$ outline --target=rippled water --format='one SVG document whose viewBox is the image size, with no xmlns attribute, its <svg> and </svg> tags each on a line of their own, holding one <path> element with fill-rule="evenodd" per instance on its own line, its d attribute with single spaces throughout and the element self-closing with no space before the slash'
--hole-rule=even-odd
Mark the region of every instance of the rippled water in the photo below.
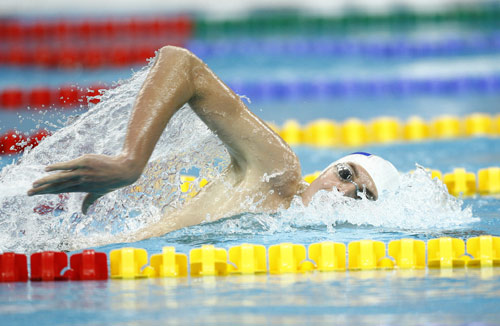
<svg viewBox="0 0 500 326">
<path fill-rule="evenodd" d="M 80 247 L 91 246 L 93 236 L 104 234 L 111 237 L 154 221 L 169 207 L 181 205 L 184 199 L 178 190 L 180 185 L 180 175 L 195 167 L 203 177 L 214 178 L 219 174 L 227 159 L 224 148 L 220 142 L 188 108 L 180 110 L 171 121 L 159 142 L 149 164 L 140 180 L 132 186 L 114 192 L 99 201 L 87 217 L 79 213 L 83 194 L 53 195 L 30 197 L 25 195 L 32 182 L 46 174 L 43 169 L 46 165 L 75 158 L 85 153 L 116 154 L 121 150 L 129 115 L 135 96 L 149 69 L 144 68 L 127 81 L 104 93 L 100 103 L 78 117 L 72 118 L 69 125 L 59 130 L 40 145 L 22 156 L 15 163 L 5 166 L 0 173 L 0 201 L 1 231 L 0 250 L 33 251 L 45 249 L 66 249 L 75 238 L 79 239 Z M 142 188 L 141 192 L 133 190 L 138 186 Z M 198 137 L 190 137 L 194 131 Z"/>
<path fill-rule="evenodd" d="M 190 279 L 155 279 L 131 281 L 87 282 L 63 282 L 16 284 L 0 284 L 0 314 L 5 325 L 26 325 L 36 321 L 38 325 L 156 325 L 160 324 L 177 325 L 264 325 L 473 325 L 496 325 L 498 316 L 498 294 L 500 290 L 500 269 L 463 271 L 440 270 L 420 271 L 375 271 L 340 273 L 320 273 L 303 275 L 206 277 Z"/>
<path fill-rule="evenodd" d="M 132 281 L 0 284 L 0 324 L 77 325 L 117 324 L 121 325 L 194 324 L 234 325 L 236 320 L 242 325 L 283 324 L 374 324 L 415 325 L 498 324 L 500 274 L 497 268 L 477 270 L 380 271 L 271 276 L 265 275 L 248 277 L 159 279 Z M 118 241 L 123 234 L 157 220 L 164 210 L 182 206 L 187 198 L 179 192 L 180 174 L 191 173 L 210 179 L 217 177 L 228 163 L 228 156 L 220 142 L 187 107 L 177 113 L 167 127 L 144 174 L 136 185 L 116 191 L 103 197 L 86 217 L 79 212 L 83 194 L 26 197 L 26 193 L 33 181 L 42 176 L 44 165 L 74 158 L 85 153 L 116 154 L 121 148 L 129 115 L 136 94 L 148 71 L 147 67 L 103 94 L 101 102 L 80 116 L 71 118 L 67 125 L 37 147 L 11 163 L 11 158 L 3 157 L 0 162 L 0 251 L 31 252 L 48 249 L 67 249 L 74 246 L 92 247 L 96 238 L 104 237 Z M 290 242 L 308 244 L 325 240 L 345 242 L 362 239 L 388 241 L 405 237 L 427 240 L 435 237 L 450 236 L 464 239 L 483 234 L 500 235 L 500 201 L 494 197 L 457 198 L 450 196 L 440 181 L 430 179 L 427 173 L 414 163 L 448 172 L 461 165 L 471 171 L 500 163 L 500 139 L 476 138 L 476 139 L 368 146 L 362 149 L 388 158 L 404 173 L 402 185 L 397 191 L 376 202 L 350 200 L 333 191 L 319 193 L 308 208 L 296 201 L 287 209 L 272 214 L 247 213 L 210 223 L 190 227 L 132 244 L 111 244 L 97 249 L 105 252 L 128 245 L 147 249 L 150 254 L 159 253 L 164 245 L 174 245 L 178 252 L 188 253 L 190 249 L 207 243 L 226 248 L 243 243 L 255 243 L 267 246 L 282 242 Z M 342 148 L 325 149 L 297 147 L 305 174 L 319 170 L 350 151 Z M 287 116 L 305 115 L 299 102 Z M 373 114 L 369 106 L 363 105 L 363 114 Z M 277 109 L 272 119 L 284 119 Z M 433 106 L 423 109 L 435 114 Z M 347 109 L 339 115 L 352 114 Z"/>
<path fill-rule="evenodd" d="M 43 169 L 46 165 L 75 158 L 86 153 L 117 154 L 121 149 L 130 112 L 136 95 L 148 71 L 147 67 L 103 94 L 101 102 L 79 116 L 72 118 L 67 126 L 58 130 L 39 146 L 24 154 L 18 161 L 3 168 L 0 174 L 0 209 L 1 223 L 0 250 L 14 250 L 20 252 L 29 252 L 52 249 L 63 250 L 93 246 L 97 238 L 106 238 L 106 242 L 119 242 L 123 235 L 156 221 L 164 213 L 182 206 L 187 197 L 179 191 L 181 173 L 196 171 L 209 180 L 217 177 L 228 163 L 228 155 L 221 143 L 196 116 L 188 107 L 181 109 L 170 122 L 156 147 L 149 164 L 139 181 L 133 185 L 104 196 L 86 217 L 79 212 L 83 194 L 50 195 L 30 197 L 24 195 L 32 182 L 44 175 Z M 200 226 L 202 233 L 217 228 L 222 239 L 227 235 L 250 234 L 254 235 L 295 232 L 305 228 L 318 228 L 334 234 L 337 225 L 368 226 L 390 228 L 396 230 L 429 230 L 439 228 L 452 228 L 477 221 L 472 215 L 471 209 L 463 205 L 461 201 L 449 195 L 441 182 L 431 179 L 423 169 L 417 168 L 416 172 L 403 174 L 401 187 L 381 200 L 373 202 L 366 200 L 357 201 L 344 197 L 335 191 L 318 193 L 308 207 L 304 207 L 300 200 L 296 200 L 289 209 L 279 211 L 275 214 L 244 214 L 237 218 L 231 218 L 216 224 Z M 191 227 L 184 236 L 192 236 L 201 231 Z"/>
<path fill-rule="evenodd" d="M 119 239 L 119 235 L 156 221 L 162 213 L 169 209 L 182 206 L 185 199 L 179 191 L 180 173 L 194 170 L 207 179 L 216 178 L 227 163 L 228 156 L 219 140 L 210 132 L 188 107 L 179 111 L 171 121 L 156 147 L 149 165 L 140 180 L 134 185 L 114 192 L 101 199 L 88 216 L 83 216 L 79 211 L 83 194 L 53 195 L 30 197 L 24 196 L 33 181 L 44 175 L 43 167 L 52 163 L 71 159 L 86 153 L 116 154 L 120 151 L 127 126 L 128 117 L 136 95 L 149 69 L 145 67 L 128 80 L 122 81 L 112 89 L 103 93 L 101 102 L 79 116 L 71 118 L 67 126 L 59 130 L 39 146 L 25 154 L 14 163 L 4 167 L 0 174 L 0 206 L 1 226 L 0 249 L 27 252 L 48 249 L 67 249 L 76 246 L 82 248 L 92 246 L 95 236 Z M 220 230 L 220 236 L 244 234 L 269 234 L 291 232 L 305 228 L 313 229 L 318 228 L 334 234 L 336 227 L 344 225 L 381 227 L 397 230 L 426 230 L 459 227 L 477 221 L 469 207 L 465 207 L 460 200 L 448 195 L 443 185 L 438 181 L 430 179 L 422 169 L 418 168 L 416 172 L 403 175 L 403 183 L 398 191 L 377 202 L 349 200 L 334 192 L 318 194 L 309 207 L 304 207 L 297 199 L 289 209 L 280 211 L 275 214 L 245 214 L 216 223 L 180 231 L 187 237 L 215 229 Z M 133 190 L 140 185 L 141 192 Z"/>
</svg>

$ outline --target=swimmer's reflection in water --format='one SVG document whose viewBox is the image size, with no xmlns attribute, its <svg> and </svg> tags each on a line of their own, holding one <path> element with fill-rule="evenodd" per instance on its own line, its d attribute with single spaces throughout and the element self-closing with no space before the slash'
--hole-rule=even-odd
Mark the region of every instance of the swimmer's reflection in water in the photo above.
<svg viewBox="0 0 500 326">
<path fill-rule="evenodd" d="M 209 216 L 211 221 L 249 211 L 274 212 L 280 208 L 287 208 L 293 199 L 298 195 L 306 206 L 318 191 L 336 189 L 346 196 L 354 198 L 364 197 L 374 200 L 397 187 L 399 182 L 399 173 L 391 163 L 377 156 L 362 152 L 354 153 L 340 159 L 328 166 L 311 185 L 302 180 L 299 160 L 289 146 L 268 126 L 247 108 L 238 95 L 228 87 L 198 58 L 187 50 L 167 45 L 160 50 L 137 96 L 130 119 L 122 152 L 115 156 L 89 154 L 67 162 L 57 163 L 46 167 L 46 172 L 56 172 L 34 182 L 27 195 L 52 194 L 74 192 L 87 192 L 81 209 L 85 214 L 89 207 L 99 198 L 107 193 L 135 182 L 140 176 L 150 157 L 159 138 L 172 116 L 187 103 L 200 118 L 221 140 L 230 154 L 231 162 L 221 178 L 213 180 L 181 208 L 162 217 L 156 222 L 136 231 L 128 240 L 133 241 L 160 235 L 184 227 L 201 223 Z M 253 198 L 253 203 L 248 203 L 248 198 Z"/>
</svg>

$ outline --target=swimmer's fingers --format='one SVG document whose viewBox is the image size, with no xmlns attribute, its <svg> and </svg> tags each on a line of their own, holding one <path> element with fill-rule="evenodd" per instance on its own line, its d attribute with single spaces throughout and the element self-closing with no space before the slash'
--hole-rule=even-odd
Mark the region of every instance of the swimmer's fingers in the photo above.
<svg viewBox="0 0 500 326">
<path fill-rule="evenodd" d="M 45 168 L 45 171 L 48 172 L 59 170 L 72 170 L 76 169 L 81 168 L 84 166 L 84 159 L 82 159 L 82 157 L 69 161 L 57 163 L 50 165 Z"/>
<path fill-rule="evenodd" d="M 82 204 L 82 210 L 83 214 L 87 214 L 87 212 L 90 206 L 98 199 L 103 196 L 103 194 L 93 193 L 88 193 L 84 199 L 83 203 Z"/>
<path fill-rule="evenodd" d="M 37 188 L 44 185 L 49 184 L 59 183 L 74 179 L 80 177 L 80 174 L 76 172 L 70 171 L 66 172 L 62 172 L 55 174 L 47 176 L 38 180 L 33 183 L 33 188 Z"/>
<path fill-rule="evenodd" d="M 73 192 L 83 192 L 78 186 L 82 183 L 76 179 L 73 180 L 66 181 L 64 182 L 47 184 L 32 188 L 28 192 L 28 196 L 47 194 L 53 194 Z"/>
</svg>

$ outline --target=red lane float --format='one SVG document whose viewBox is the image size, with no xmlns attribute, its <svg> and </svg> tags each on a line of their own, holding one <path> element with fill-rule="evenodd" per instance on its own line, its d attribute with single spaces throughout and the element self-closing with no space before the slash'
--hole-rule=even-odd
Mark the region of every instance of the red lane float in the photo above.
<svg viewBox="0 0 500 326">
<path fill-rule="evenodd" d="M 13 130 L 11 130 L 0 136 L 0 155 L 4 155 L 15 154 L 21 153 L 24 149 L 29 147 L 31 148 L 35 147 L 46 137 L 50 136 L 50 132 L 44 130 L 40 130 L 31 135 L 27 135 Z"/>
<path fill-rule="evenodd" d="M 11 130 L 6 133 L 0 137 L 0 154 L 6 155 L 7 154 L 16 154 L 22 152 L 27 145 L 27 139 L 26 135 L 17 132 L 12 130 Z"/>
<path fill-rule="evenodd" d="M 0 282 L 27 282 L 28 280 L 35 281 L 65 281 L 69 280 L 74 281 L 103 280 L 108 280 L 108 271 L 107 254 L 100 252 L 96 252 L 93 250 L 83 250 L 82 253 L 73 254 L 70 258 L 70 268 L 63 273 L 62 272 L 68 265 L 68 258 L 67 254 L 63 252 L 47 251 L 32 254 L 30 258 L 31 272 L 31 277 L 28 278 L 27 256 L 24 254 L 19 254 L 11 252 L 0 254 Z"/>
<path fill-rule="evenodd" d="M 68 259 L 67 254 L 63 252 L 46 251 L 44 252 L 36 253 L 32 254 L 30 258 L 31 270 L 31 281 L 64 281 L 68 279 L 68 277 L 64 275 L 60 275 L 62 270 L 67 267 L 68 263 Z"/>
<path fill-rule="evenodd" d="M 28 278 L 27 263 L 27 259 L 26 255 L 22 254 L 18 254 L 10 252 L 3 253 L 5 254 L 0 254 L 0 282 L 27 282 Z"/>
<path fill-rule="evenodd" d="M 108 276 L 107 257 L 105 253 L 100 253 L 93 250 L 83 250 L 83 252 L 78 254 L 73 254 L 70 259 L 70 269 L 65 274 L 69 280 L 78 280 L 82 281 L 89 280 L 107 280 Z"/>
<path fill-rule="evenodd" d="M 65 107 L 69 107 L 77 105 L 82 97 L 81 92 L 82 94 L 82 91 L 75 87 L 68 86 L 64 86 L 59 89 L 56 93 L 57 94 L 56 99 L 61 106 Z"/>
<path fill-rule="evenodd" d="M 14 88 L 9 88 L 11 89 L 4 89 L 0 94 L 0 107 L 7 109 L 17 109 L 23 107 L 27 104 L 25 100 L 26 94 L 27 93 L 23 90 Z"/>
<path fill-rule="evenodd" d="M 31 107 L 40 108 L 42 108 L 47 107 L 51 105 L 53 101 L 53 93 L 49 88 L 43 87 L 38 87 L 40 88 L 35 88 L 30 91 L 29 94 L 29 98 L 28 102 Z"/>
<path fill-rule="evenodd" d="M 69 45 L 55 46 L 50 46 L 46 45 L 42 46 L 34 47 L 30 45 L 17 45 L 0 49 L 0 64 L 12 66 L 36 66 L 46 68 L 77 69 L 99 69 L 105 67 L 116 67 L 118 68 L 133 65 L 145 64 L 149 58 L 154 57 L 156 51 L 164 45 L 184 46 L 184 42 L 180 41 L 171 41 L 159 40 L 154 43 L 142 44 L 131 43 L 122 45 L 102 45 L 95 43 L 91 43 L 85 46 L 73 46 Z"/>
<path fill-rule="evenodd" d="M 109 19 L 105 20 L 91 19 L 86 19 L 78 21 L 58 20 L 27 22 L 19 21 L 14 19 L 10 20 L 6 19 L 0 21 L 0 40 L 5 41 L 42 41 L 53 40 L 90 39 L 103 38 L 107 39 L 114 38 L 137 38 L 147 36 L 172 36 L 186 38 L 191 36 L 193 28 L 193 24 L 192 19 L 188 16 L 180 16 L 176 17 L 136 17 L 121 19 Z"/>
<path fill-rule="evenodd" d="M 98 103 L 100 99 L 94 97 L 99 94 L 99 90 L 108 88 L 100 84 L 96 84 L 88 87 L 79 88 L 75 86 L 63 86 L 57 89 L 53 89 L 46 87 L 37 87 L 32 89 L 10 88 L 0 91 L 0 109 L 11 110 L 17 110 L 24 109 L 28 107 L 35 109 L 47 108 L 51 106 L 62 107 L 66 108 L 75 106 L 79 104 L 85 105 L 88 103 Z"/>
</svg>

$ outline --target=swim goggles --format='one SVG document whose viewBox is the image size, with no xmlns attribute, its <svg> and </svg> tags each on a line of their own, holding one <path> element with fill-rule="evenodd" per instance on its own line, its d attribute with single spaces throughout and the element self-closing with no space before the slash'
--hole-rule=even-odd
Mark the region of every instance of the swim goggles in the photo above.
<svg viewBox="0 0 500 326">
<path fill-rule="evenodd" d="M 366 198 L 370 200 L 374 200 L 374 198 L 366 193 L 365 186 L 364 184 L 363 187 L 363 191 L 361 191 L 358 185 L 353 179 L 354 172 L 353 172 L 351 167 L 348 164 L 344 163 L 340 163 L 335 166 L 337 171 L 337 173 L 341 180 L 345 182 L 349 182 L 353 184 L 355 186 L 356 190 L 356 194 L 360 193 L 364 193 Z M 361 199 L 359 196 L 355 199 Z"/>
</svg>

